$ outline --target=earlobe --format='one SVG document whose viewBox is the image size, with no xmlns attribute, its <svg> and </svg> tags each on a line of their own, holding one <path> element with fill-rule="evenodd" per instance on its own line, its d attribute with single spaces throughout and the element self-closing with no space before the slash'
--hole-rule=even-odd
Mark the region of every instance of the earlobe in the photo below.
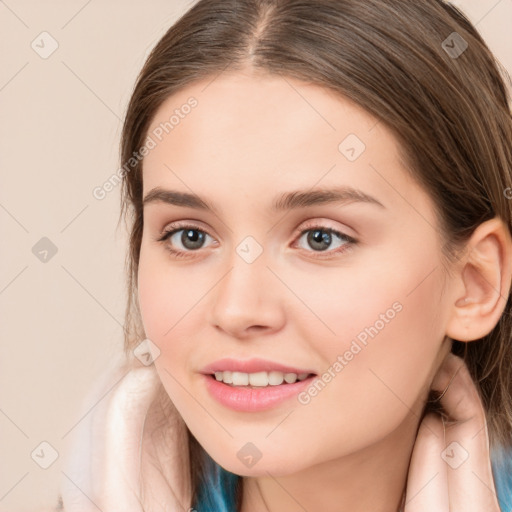
<svg viewBox="0 0 512 512">
<path fill-rule="evenodd" d="M 446 335 L 453 339 L 460 341 L 470 341 L 479 339 L 489 334 L 498 322 L 503 312 L 510 292 L 512 267 L 512 242 L 510 233 L 507 227 L 500 218 L 496 217 L 481 224 L 474 232 L 467 244 L 467 250 L 459 266 L 460 270 L 455 279 L 459 282 L 453 287 L 456 291 L 451 315 L 447 325 Z"/>
</svg>

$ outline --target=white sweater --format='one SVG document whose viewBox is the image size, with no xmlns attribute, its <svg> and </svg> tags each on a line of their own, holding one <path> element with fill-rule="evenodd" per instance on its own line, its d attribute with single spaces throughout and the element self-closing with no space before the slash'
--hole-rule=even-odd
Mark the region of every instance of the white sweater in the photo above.
<svg viewBox="0 0 512 512">
<path fill-rule="evenodd" d="M 64 456 L 61 490 L 60 510 L 72 512 L 188 512 L 190 505 L 189 467 L 186 428 L 184 422 L 169 401 L 161 398 L 167 396 L 153 365 L 133 367 L 117 362 L 103 374 L 83 402 L 81 420 L 69 435 L 73 436 L 70 449 Z M 139 481 L 140 473 L 144 477 Z"/>
<path fill-rule="evenodd" d="M 169 400 L 153 365 L 132 367 L 117 361 L 102 375 L 83 402 L 81 420 L 69 435 L 73 436 L 70 451 L 64 454 L 61 493 L 62 502 L 54 511 L 75 512 L 192 512 L 186 427 L 181 417 Z M 512 511 L 512 456 L 507 456 L 508 466 L 498 477 L 503 510 Z"/>
</svg>

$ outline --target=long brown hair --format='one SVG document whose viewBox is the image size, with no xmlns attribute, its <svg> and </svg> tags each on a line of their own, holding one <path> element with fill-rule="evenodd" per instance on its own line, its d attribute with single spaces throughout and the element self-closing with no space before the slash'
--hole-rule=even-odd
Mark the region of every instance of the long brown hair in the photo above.
<svg viewBox="0 0 512 512">
<path fill-rule="evenodd" d="M 510 79 L 474 27 L 458 9 L 438 0 L 198 0 L 163 36 L 149 55 L 139 75 L 126 113 L 121 142 L 121 163 L 126 164 L 143 145 L 151 120 L 165 99 L 193 82 L 250 66 L 261 73 L 288 76 L 328 88 L 360 105 L 390 129 L 400 143 L 401 155 L 411 174 L 424 188 L 435 202 L 443 243 L 443 256 L 448 268 L 477 226 L 496 216 L 501 217 L 511 231 L 511 203 L 504 192 L 512 188 L 512 124 L 509 92 L 504 81 Z M 452 352 L 464 358 L 481 396 L 486 411 L 491 447 L 512 447 L 512 371 L 511 304 L 508 296 L 505 310 L 495 328 L 485 337 L 470 343 L 453 340 Z M 122 182 L 121 211 L 128 223 L 130 237 L 127 264 L 128 298 L 125 321 L 125 350 L 129 357 L 135 345 L 145 338 L 138 308 L 136 286 L 143 222 L 142 191 L 143 160 L 133 161 Z M 191 480 L 195 498 L 202 471 L 202 448 L 188 431 L 191 466 Z M 429 400 L 424 412 L 436 409 Z"/>
</svg>

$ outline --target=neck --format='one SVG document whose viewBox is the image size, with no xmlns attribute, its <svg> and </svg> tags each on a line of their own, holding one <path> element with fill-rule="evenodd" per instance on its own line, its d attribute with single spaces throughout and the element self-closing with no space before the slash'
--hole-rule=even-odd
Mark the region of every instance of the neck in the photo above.
<svg viewBox="0 0 512 512">
<path fill-rule="evenodd" d="M 299 510 L 309 512 L 320 510 L 324 512 L 368 512 L 401 512 L 402 500 L 406 487 L 408 470 L 419 422 L 419 416 L 411 411 L 400 425 L 385 437 L 357 452 L 312 466 L 295 473 L 277 477 L 272 475 L 253 477 L 244 477 L 244 487 L 241 512 L 295 512 Z"/>
</svg>

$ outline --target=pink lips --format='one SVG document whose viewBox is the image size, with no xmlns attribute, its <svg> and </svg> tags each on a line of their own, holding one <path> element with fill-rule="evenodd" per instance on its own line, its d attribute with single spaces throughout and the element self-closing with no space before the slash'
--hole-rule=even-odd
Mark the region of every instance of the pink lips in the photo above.
<svg viewBox="0 0 512 512">
<path fill-rule="evenodd" d="M 262 359 L 256 358 L 248 360 L 237 360 L 230 358 L 224 358 L 210 364 L 203 368 L 200 372 L 204 374 L 213 374 L 217 371 L 235 371 L 247 373 L 254 373 L 262 371 L 279 371 L 285 373 L 295 373 L 298 375 L 304 373 L 316 373 L 310 369 L 301 369 Z"/>
<path fill-rule="evenodd" d="M 201 370 L 206 387 L 211 396 L 221 404 L 233 410 L 241 412 L 255 412 L 270 409 L 297 395 L 312 383 L 316 376 L 310 369 L 302 369 L 284 365 L 261 359 L 253 359 L 245 361 L 226 358 L 208 365 Z M 259 388 L 255 387 L 233 386 L 216 380 L 214 375 L 215 371 L 235 371 L 247 373 L 254 373 L 262 371 L 279 371 L 284 373 L 311 374 L 306 379 L 290 384 L 284 383 L 280 385 L 263 387 Z"/>
</svg>

